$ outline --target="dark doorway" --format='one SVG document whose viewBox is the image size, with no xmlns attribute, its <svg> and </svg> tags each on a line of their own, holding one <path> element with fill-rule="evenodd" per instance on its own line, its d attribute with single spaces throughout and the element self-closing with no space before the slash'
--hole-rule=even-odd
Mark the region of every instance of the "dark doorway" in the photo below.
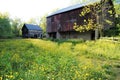
<svg viewBox="0 0 120 80">
<path fill-rule="evenodd" d="M 95 31 L 91 31 L 91 40 L 95 40 Z"/>
<path fill-rule="evenodd" d="M 36 33 L 34 36 L 34 38 L 37 38 L 38 37 Z"/>
<path fill-rule="evenodd" d="M 55 34 L 54 32 L 52 37 L 55 39 L 56 39 L 56 32 Z"/>
<path fill-rule="evenodd" d="M 56 39 L 56 32 L 52 33 L 50 33 L 50 37 L 54 39 Z"/>
</svg>

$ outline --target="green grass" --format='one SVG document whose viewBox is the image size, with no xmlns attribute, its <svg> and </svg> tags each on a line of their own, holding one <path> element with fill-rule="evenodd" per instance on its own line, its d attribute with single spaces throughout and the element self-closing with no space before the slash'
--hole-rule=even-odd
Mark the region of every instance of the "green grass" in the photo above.
<svg viewBox="0 0 120 80">
<path fill-rule="evenodd" d="M 52 41 L 48 40 L 30 39 L 4 39 L 0 40 L 0 80 L 115 80 L 116 76 L 120 75 L 117 71 L 119 69 L 120 63 L 120 44 L 112 42 L 113 41 L 106 41 L 105 39 L 94 41 L 71 40 L 58 40 Z"/>
</svg>

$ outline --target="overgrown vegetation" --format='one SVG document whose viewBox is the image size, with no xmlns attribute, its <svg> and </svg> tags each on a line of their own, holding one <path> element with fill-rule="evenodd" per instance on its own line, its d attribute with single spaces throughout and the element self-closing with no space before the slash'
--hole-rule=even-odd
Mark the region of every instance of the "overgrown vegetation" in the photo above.
<svg viewBox="0 0 120 80">
<path fill-rule="evenodd" d="M 106 36 L 119 36 L 120 34 L 120 3 L 115 3 L 114 1 L 114 7 L 116 15 L 115 16 L 115 27 L 110 29 L 111 30 L 107 30 L 104 32 Z"/>
<path fill-rule="evenodd" d="M 72 80 L 115 80 L 116 73 L 117 74 L 114 69 L 119 68 L 120 64 L 120 51 L 119 53 L 120 48 L 120 44 L 109 41 L 104 40 L 92 41 L 86 41 L 86 42 L 79 40 L 71 40 L 63 41 L 57 40 L 53 42 L 49 40 L 27 39 L 17 40 L 17 39 L 4 39 L 0 40 L 0 80 Z"/>
<path fill-rule="evenodd" d="M 12 32 L 11 27 L 9 21 L 10 23 L 10 20 L 8 16 L 8 13 L 3 13 L 5 14 L 0 13 L 0 39 L 1 37 L 4 38 L 9 37 L 9 39 L 12 35 Z"/>
</svg>

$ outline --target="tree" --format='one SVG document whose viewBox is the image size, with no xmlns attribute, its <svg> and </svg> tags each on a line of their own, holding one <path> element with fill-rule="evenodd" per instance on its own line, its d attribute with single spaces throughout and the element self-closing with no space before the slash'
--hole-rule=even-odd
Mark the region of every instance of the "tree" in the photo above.
<svg viewBox="0 0 120 80">
<path fill-rule="evenodd" d="M 48 14 L 46 14 L 40 18 L 40 25 L 39 23 L 40 26 L 43 30 L 43 34 L 47 33 L 46 32 L 46 26 L 47 26 L 46 22 L 46 18 Z"/>
<path fill-rule="evenodd" d="M 113 0 L 114 4 L 115 12 L 116 13 L 115 18 L 115 27 L 109 30 L 106 30 L 105 33 L 106 34 L 109 36 L 114 36 L 112 37 L 120 35 L 120 1 L 118 0 Z"/>
<path fill-rule="evenodd" d="M 117 34 L 120 35 L 120 0 L 117 4 L 116 2 L 115 5 L 116 17 L 115 21 L 117 29 Z"/>
<path fill-rule="evenodd" d="M 16 37 L 21 36 L 21 31 L 23 24 L 23 23 L 20 18 L 13 18 L 15 19 L 11 19 L 11 25 L 12 31 L 13 33 Z"/>
<path fill-rule="evenodd" d="M 40 21 L 40 18 L 38 17 L 33 17 L 35 18 L 30 18 L 27 22 L 27 23 L 32 24 L 34 24 L 39 25 Z"/>
<path fill-rule="evenodd" d="M 113 6 L 109 5 L 109 6 L 104 5 L 104 3 L 108 3 L 106 2 L 110 0 L 101 0 L 101 2 L 99 3 L 95 3 L 91 5 L 89 5 L 83 8 L 81 13 L 78 15 L 81 17 L 83 17 L 87 15 L 93 15 L 88 18 L 86 18 L 83 20 L 84 24 L 80 25 L 79 25 L 76 23 L 75 22 L 74 28 L 76 31 L 85 32 L 85 31 L 94 30 L 98 30 L 99 33 L 101 37 L 103 33 L 102 32 L 103 28 L 106 29 L 107 29 L 108 24 L 110 26 L 113 26 L 114 22 L 112 21 L 112 17 L 114 17 L 114 13 L 115 14 Z M 108 8 L 106 11 L 105 8 Z M 107 23 L 107 26 L 104 25 L 106 25 Z M 106 15 L 107 14 L 109 15 Z"/>
<path fill-rule="evenodd" d="M 9 14 L 7 13 L 0 13 L 0 38 L 5 38 L 12 37 L 12 31 L 10 23 Z"/>
</svg>

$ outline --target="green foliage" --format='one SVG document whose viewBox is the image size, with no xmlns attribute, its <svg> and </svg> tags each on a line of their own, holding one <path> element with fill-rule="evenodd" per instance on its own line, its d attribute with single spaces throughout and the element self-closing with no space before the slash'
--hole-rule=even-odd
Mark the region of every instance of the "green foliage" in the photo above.
<svg viewBox="0 0 120 80">
<path fill-rule="evenodd" d="M 10 21 L 8 13 L 0 13 L 0 38 L 3 38 L 12 37 L 12 32 L 10 24 Z"/>
<path fill-rule="evenodd" d="M 28 39 L 14 40 L 16 39 L 9 40 L 3 39 L 5 40 L 0 40 L 0 79 L 3 80 L 7 80 L 5 79 L 12 80 L 63 80 L 90 80 L 107 80 L 105 79 L 111 80 L 113 79 L 114 80 L 114 74 L 112 69 L 114 66 L 113 64 L 118 60 L 120 59 L 120 55 L 119 52 L 120 48 L 120 44 L 118 44 L 110 42 L 104 40 L 92 41 L 88 41 L 84 42 L 80 40 L 68 40 L 52 42 L 48 40 Z"/>
<path fill-rule="evenodd" d="M 39 25 L 40 20 L 39 17 L 34 17 L 36 18 L 30 18 L 26 23 Z"/>
<path fill-rule="evenodd" d="M 0 13 L 0 38 L 11 38 L 21 36 L 21 29 L 23 25 L 22 21 L 18 18 L 10 19 L 10 17 L 8 13 Z"/>
<path fill-rule="evenodd" d="M 114 5 L 116 13 L 118 15 L 120 15 L 120 4 L 114 3 L 115 7 Z"/>
<path fill-rule="evenodd" d="M 74 24 L 74 28 L 76 31 L 83 32 L 91 30 L 100 29 L 101 28 L 99 24 L 95 24 L 93 20 L 92 19 L 88 19 L 88 21 L 84 20 L 85 25 L 77 25 L 77 23 Z"/>
<path fill-rule="evenodd" d="M 89 13 L 91 12 L 90 6 L 87 6 L 83 8 L 81 14 L 80 12 L 79 16 L 84 16 Z"/>
<path fill-rule="evenodd" d="M 120 36 L 120 4 L 115 4 L 116 16 L 116 21 L 115 19 L 116 25 Z"/>
<path fill-rule="evenodd" d="M 117 26 L 108 30 L 106 30 L 104 31 L 104 35 L 108 37 L 112 37 L 113 35 L 113 37 L 118 36 L 120 35 L 120 28 L 117 24 Z"/>
<path fill-rule="evenodd" d="M 40 24 L 39 24 L 43 30 L 43 34 L 45 35 L 46 31 L 46 26 L 47 26 L 46 22 L 46 18 L 48 14 L 45 14 L 45 15 L 41 17 L 40 22 Z"/>
<path fill-rule="evenodd" d="M 107 36 L 119 36 L 120 34 L 120 5 L 116 3 L 114 3 L 115 13 L 116 11 L 115 22 L 115 27 L 109 30 L 105 30 L 104 32 L 106 37 Z M 110 21 L 106 21 L 110 24 L 112 23 Z"/>
<path fill-rule="evenodd" d="M 14 36 L 18 37 L 22 35 L 22 34 L 21 30 L 23 26 L 23 23 L 20 18 L 13 18 L 15 19 L 11 19 L 10 24 L 11 22 L 12 33 L 13 31 Z"/>
</svg>

